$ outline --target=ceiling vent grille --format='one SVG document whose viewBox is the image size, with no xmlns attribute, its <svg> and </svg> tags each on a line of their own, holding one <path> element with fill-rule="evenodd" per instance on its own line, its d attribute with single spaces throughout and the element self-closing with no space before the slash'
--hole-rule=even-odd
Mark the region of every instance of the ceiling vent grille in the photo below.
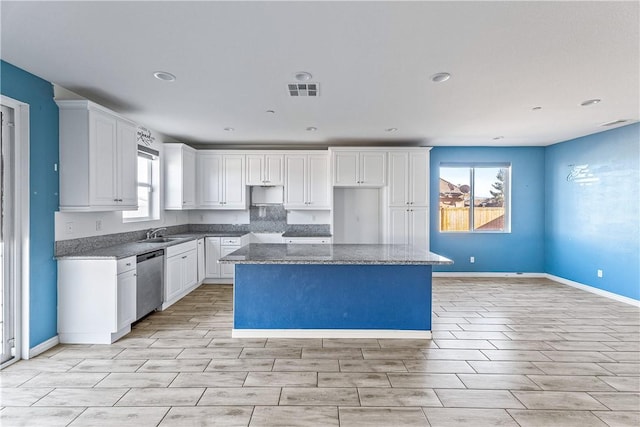
<svg viewBox="0 0 640 427">
<path fill-rule="evenodd" d="M 319 96 L 319 83 L 289 83 L 287 86 L 290 97 L 315 97 Z"/>
</svg>

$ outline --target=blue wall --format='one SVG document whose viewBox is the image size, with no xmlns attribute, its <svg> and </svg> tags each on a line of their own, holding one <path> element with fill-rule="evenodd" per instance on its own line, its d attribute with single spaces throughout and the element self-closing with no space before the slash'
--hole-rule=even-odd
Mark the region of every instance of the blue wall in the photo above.
<svg viewBox="0 0 640 427">
<path fill-rule="evenodd" d="M 545 154 L 544 147 L 514 147 L 510 148 L 488 147 L 434 147 L 430 153 L 431 218 L 430 231 L 430 246 L 432 251 L 452 259 L 455 263 L 450 266 L 435 266 L 433 271 L 478 272 L 544 272 L 544 169 Z M 508 162 L 512 165 L 511 174 L 511 233 L 439 233 L 439 213 L 438 209 L 439 169 L 440 164 L 452 162 L 487 163 Z M 471 264 L 469 260 L 470 255 L 475 257 L 475 263 Z"/>
<path fill-rule="evenodd" d="M 59 203 L 58 190 L 58 176 L 53 164 L 58 162 L 58 109 L 53 99 L 53 88 L 51 84 L 4 61 L 0 61 L 0 92 L 4 95 L 30 105 L 30 296 L 30 343 L 31 348 L 57 335 L 57 266 L 54 260 L 54 213 L 58 208 Z"/>
<path fill-rule="evenodd" d="M 631 298 L 640 299 L 640 175 L 639 171 L 640 153 L 640 123 L 627 126 L 546 147 L 546 196 L 545 269 L 547 273 Z M 603 269 L 603 278 L 597 278 L 597 269 Z M 580 173 L 576 167 L 589 168 Z M 572 170 L 576 176 L 568 178 Z"/>
</svg>

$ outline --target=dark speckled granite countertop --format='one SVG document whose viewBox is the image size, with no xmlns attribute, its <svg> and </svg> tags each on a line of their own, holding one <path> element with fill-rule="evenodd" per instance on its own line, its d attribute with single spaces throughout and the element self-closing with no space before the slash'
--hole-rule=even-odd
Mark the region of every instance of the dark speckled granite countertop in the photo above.
<svg viewBox="0 0 640 427">
<path fill-rule="evenodd" d="M 325 238 L 330 238 L 333 236 L 329 233 L 317 233 L 305 231 L 288 231 L 284 233 L 283 232 L 282 237 L 299 238 L 297 237 L 304 238 L 312 238 L 316 237 Z"/>
<path fill-rule="evenodd" d="M 83 259 L 120 259 L 145 253 L 205 237 L 241 237 L 250 233 L 244 232 L 206 232 L 201 233 L 183 233 L 164 236 L 176 239 L 169 242 L 163 242 L 153 243 L 142 240 L 131 242 L 100 248 L 88 250 L 57 257 L 58 260 Z"/>
<path fill-rule="evenodd" d="M 368 265 L 441 265 L 454 263 L 450 259 L 410 245 L 356 244 L 248 244 L 220 259 L 219 263 L 240 264 L 345 264 Z"/>
</svg>

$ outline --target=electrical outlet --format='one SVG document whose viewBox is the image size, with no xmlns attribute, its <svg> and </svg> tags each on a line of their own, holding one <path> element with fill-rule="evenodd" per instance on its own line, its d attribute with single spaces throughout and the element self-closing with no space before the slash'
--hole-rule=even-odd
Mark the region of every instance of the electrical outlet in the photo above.
<svg viewBox="0 0 640 427">
<path fill-rule="evenodd" d="M 200 222 L 204 222 L 204 215 L 201 214 L 200 217 Z"/>
<path fill-rule="evenodd" d="M 470 258 L 470 263 L 475 263 L 475 258 L 476 257 L 472 256 Z"/>
<path fill-rule="evenodd" d="M 96 231 L 101 231 L 102 229 L 102 221 L 103 220 L 100 219 L 96 220 L 95 227 Z"/>
<path fill-rule="evenodd" d="M 598 278 L 602 278 L 603 276 L 603 271 L 602 269 L 598 269 L 597 272 L 597 276 Z"/>
<path fill-rule="evenodd" d="M 65 225 L 66 233 L 69 234 L 73 234 L 74 230 L 74 226 L 73 222 L 67 222 Z"/>
</svg>

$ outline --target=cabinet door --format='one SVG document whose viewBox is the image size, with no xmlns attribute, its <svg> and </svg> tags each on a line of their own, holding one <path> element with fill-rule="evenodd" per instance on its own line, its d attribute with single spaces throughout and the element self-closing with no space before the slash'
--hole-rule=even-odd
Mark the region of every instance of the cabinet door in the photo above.
<svg viewBox="0 0 640 427">
<path fill-rule="evenodd" d="M 360 153 L 359 182 L 360 186 L 365 186 L 380 187 L 386 184 L 386 152 L 370 152 L 366 151 Z"/>
<path fill-rule="evenodd" d="M 234 264 L 220 264 L 220 278 L 234 278 L 235 266 Z M 240 248 L 239 246 L 231 247 L 226 247 L 222 246 L 221 249 L 221 258 L 231 253 Z"/>
<path fill-rule="evenodd" d="M 409 154 L 408 181 L 408 200 L 411 205 L 416 206 L 429 206 L 429 152 L 413 152 Z"/>
<path fill-rule="evenodd" d="M 223 201 L 222 194 L 222 155 L 208 154 L 199 154 L 197 159 L 198 179 L 198 207 L 203 208 L 217 208 L 221 207 Z"/>
<path fill-rule="evenodd" d="M 306 177 L 306 185 L 308 192 L 306 199 L 307 205 L 309 209 L 330 208 L 330 196 L 331 190 L 329 172 L 329 160 L 327 155 L 308 155 L 308 173 Z"/>
<path fill-rule="evenodd" d="M 206 261 L 205 276 L 208 278 L 220 278 L 220 265 L 218 261 L 220 257 L 220 237 L 207 237 L 205 240 L 205 255 Z"/>
<path fill-rule="evenodd" d="M 193 250 L 179 255 L 182 262 L 182 290 L 185 290 L 197 284 L 198 280 L 198 274 L 197 251 Z"/>
<path fill-rule="evenodd" d="M 264 162 L 264 183 L 270 185 L 284 185 L 284 155 L 265 155 Z"/>
<path fill-rule="evenodd" d="M 205 276 L 205 246 L 204 239 L 198 239 L 197 244 L 197 272 L 198 270 L 197 278 L 199 284 L 204 280 Z"/>
<path fill-rule="evenodd" d="M 183 209 L 192 209 L 196 207 L 196 152 L 184 148 L 183 153 L 183 196 Z"/>
<path fill-rule="evenodd" d="M 91 146 L 90 153 L 90 204 L 93 206 L 116 206 L 119 204 L 117 190 L 117 121 L 114 117 L 95 111 L 90 111 L 90 142 Z"/>
<path fill-rule="evenodd" d="M 423 207 L 415 208 L 411 207 L 409 214 L 409 222 L 410 237 L 408 243 L 425 250 L 429 250 L 429 207 Z"/>
<path fill-rule="evenodd" d="M 118 197 L 120 205 L 124 208 L 137 209 L 138 205 L 137 186 L 137 132 L 136 127 L 121 120 L 117 122 L 117 143 L 118 171 L 117 175 L 118 181 Z"/>
<path fill-rule="evenodd" d="M 224 173 L 223 182 L 223 208 L 232 209 L 246 209 L 246 205 L 245 166 L 245 155 L 223 155 L 223 169 Z"/>
<path fill-rule="evenodd" d="M 388 244 L 407 244 L 408 240 L 408 228 L 409 226 L 408 222 L 409 210 L 406 208 L 389 208 L 389 227 Z"/>
<path fill-rule="evenodd" d="M 307 156 L 303 155 L 285 155 L 285 199 L 284 203 L 286 208 L 291 209 L 295 209 L 306 208 L 306 198 L 305 179 Z"/>
<path fill-rule="evenodd" d="M 334 186 L 358 186 L 359 184 L 358 172 L 359 164 L 359 159 L 358 152 L 335 152 L 333 162 L 334 160 L 334 178 L 333 182 Z"/>
<path fill-rule="evenodd" d="M 391 152 L 389 155 L 389 206 L 406 206 L 409 204 L 408 196 L 409 188 L 408 170 L 409 166 L 409 153 L 405 152 Z"/>
<path fill-rule="evenodd" d="M 134 322 L 136 317 L 136 290 L 137 286 L 136 275 L 136 269 L 119 274 L 117 277 L 117 292 L 116 299 L 117 309 L 116 307 L 117 317 L 116 328 L 114 332 L 118 331 Z"/>
<path fill-rule="evenodd" d="M 265 180 L 264 175 L 264 155 L 246 155 L 246 162 L 247 169 L 246 184 L 248 185 L 263 185 Z"/>
<path fill-rule="evenodd" d="M 174 298 L 179 295 L 182 290 L 183 279 L 182 276 L 182 268 L 183 262 L 180 254 L 172 257 L 168 257 L 166 260 L 165 274 L 166 278 L 165 283 L 165 302 L 170 301 Z"/>
</svg>

